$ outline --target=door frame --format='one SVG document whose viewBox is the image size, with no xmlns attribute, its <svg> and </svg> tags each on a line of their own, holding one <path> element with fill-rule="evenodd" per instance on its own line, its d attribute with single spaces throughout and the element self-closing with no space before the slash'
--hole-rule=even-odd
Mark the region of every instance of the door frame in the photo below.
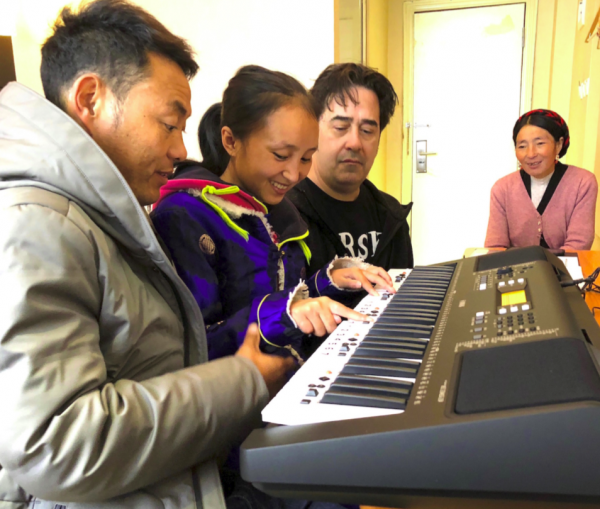
<svg viewBox="0 0 600 509">
<path fill-rule="evenodd" d="M 408 203 L 412 201 L 413 189 L 412 185 L 413 165 L 413 148 L 414 120 L 413 116 L 414 100 L 414 14 L 424 12 L 517 4 L 525 4 L 525 31 L 521 80 L 520 113 L 531 110 L 533 88 L 533 77 L 537 20 L 538 0 L 405 0 L 403 16 L 404 29 L 403 102 L 403 130 L 402 185 L 401 189 L 402 203 Z M 412 230 L 412 212 L 408 219 L 409 224 Z"/>
</svg>

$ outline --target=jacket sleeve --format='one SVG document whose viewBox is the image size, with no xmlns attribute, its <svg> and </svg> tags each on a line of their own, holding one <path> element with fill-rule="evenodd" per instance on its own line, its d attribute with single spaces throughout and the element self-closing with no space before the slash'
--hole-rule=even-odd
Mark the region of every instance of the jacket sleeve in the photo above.
<svg viewBox="0 0 600 509">
<path fill-rule="evenodd" d="M 359 258 L 346 257 L 338 258 L 337 255 L 334 259 L 308 279 L 306 283 L 309 291 L 310 298 L 321 297 L 328 297 L 341 303 L 348 306 L 356 302 L 357 297 L 361 295 L 366 295 L 365 291 L 361 289 L 346 289 L 336 286 L 331 277 L 331 272 L 337 269 L 356 267 L 361 268 L 365 268 L 370 265 L 365 263 Z"/>
<path fill-rule="evenodd" d="M 120 496 L 154 484 L 222 453 L 223 447 L 240 438 L 258 422 L 260 410 L 269 397 L 259 371 L 246 359 L 232 357 L 138 381 L 125 377 L 120 378 L 106 361 L 106 348 L 115 356 L 119 347 L 104 336 L 110 328 L 102 325 L 101 311 L 105 295 L 110 293 L 98 276 L 99 246 L 92 234 L 73 221 L 73 206 L 66 215 L 38 205 L 20 205 L 0 211 L 0 282 L 2 303 L 0 310 L 0 462 L 14 481 L 36 497 L 67 502 L 93 502 Z"/>
<path fill-rule="evenodd" d="M 168 204 L 158 207 L 152 215 L 154 225 L 171 253 L 178 273 L 193 294 L 207 324 L 207 337 L 209 358 L 214 359 L 234 354 L 243 343 L 247 327 L 250 323 L 258 322 L 262 337 L 261 348 L 270 353 L 286 354 L 292 347 L 296 352 L 300 349 L 303 333 L 298 329 L 289 312 L 289 307 L 294 299 L 308 298 L 304 292 L 288 289 L 255 298 L 245 306 L 232 313 L 227 313 L 227 296 L 222 294 L 219 282 L 220 272 L 220 264 L 235 263 L 235 260 L 219 260 L 218 248 L 214 254 L 208 254 L 200 248 L 199 239 L 206 235 L 219 245 L 218 232 L 219 227 L 227 228 L 218 216 L 207 209 L 191 196 L 185 207 Z"/>
<path fill-rule="evenodd" d="M 489 248 L 500 247 L 510 248 L 510 242 L 507 217 L 503 192 L 499 182 L 496 182 L 492 188 L 490 200 L 490 214 L 485 242 L 484 246 Z"/>
<path fill-rule="evenodd" d="M 574 209 L 569 220 L 567 229 L 565 242 L 561 249 L 576 250 L 590 250 L 593 243 L 595 232 L 595 214 L 598 191 L 598 185 L 594 174 L 589 171 L 589 177 L 582 179 L 577 194 L 577 198 Z"/>
</svg>

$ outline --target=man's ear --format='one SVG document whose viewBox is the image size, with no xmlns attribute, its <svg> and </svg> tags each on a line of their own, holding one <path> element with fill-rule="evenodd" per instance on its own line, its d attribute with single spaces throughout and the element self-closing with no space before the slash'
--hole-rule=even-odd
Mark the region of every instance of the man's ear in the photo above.
<svg viewBox="0 0 600 509">
<path fill-rule="evenodd" d="M 107 87 L 97 74 L 88 73 L 81 76 L 76 80 L 68 91 L 65 100 L 67 113 L 76 120 L 78 124 L 86 130 L 88 134 L 93 135 L 97 123 L 107 105 Z"/>
<path fill-rule="evenodd" d="M 224 126 L 221 130 L 222 143 L 229 156 L 232 157 L 236 156 L 241 146 L 241 141 L 235 137 L 232 131 L 228 126 Z"/>
</svg>

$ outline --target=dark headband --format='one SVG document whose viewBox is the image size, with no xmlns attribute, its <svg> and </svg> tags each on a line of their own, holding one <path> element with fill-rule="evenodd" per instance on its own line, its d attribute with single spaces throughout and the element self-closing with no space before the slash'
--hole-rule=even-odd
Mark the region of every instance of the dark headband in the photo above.
<svg viewBox="0 0 600 509">
<path fill-rule="evenodd" d="M 526 125 L 533 125 L 546 130 L 550 133 L 557 143 L 563 137 L 563 145 L 561 150 L 558 155 L 560 159 L 565 155 L 570 144 L 569 130 L 567 125 L 563 118 L 557 113 L 551 110 L 537 109 L 528 112 L 521 116 L 517 121 L 513 130 L 513 140 L 516 146 L 516 138 L 521 129 Z"/>
</svg>

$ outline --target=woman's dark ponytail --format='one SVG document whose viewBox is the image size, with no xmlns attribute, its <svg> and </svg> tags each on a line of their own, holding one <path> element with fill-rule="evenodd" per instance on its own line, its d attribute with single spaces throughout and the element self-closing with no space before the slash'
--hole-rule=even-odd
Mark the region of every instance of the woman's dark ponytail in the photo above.
<svg viewBox="0 0 600 509">
<path fill-rule="evenodd" d="M 200 148 L 203 157 L 202 166 L 218 176 L 222 175 L 229 162 L 229 156 L 222 144 L 221 131 L 221 111 L 222 107 L 221 103 L 215 103 L 207 110 L 201 119 L 198 130 L 198 136 Z"/>
</svg>

